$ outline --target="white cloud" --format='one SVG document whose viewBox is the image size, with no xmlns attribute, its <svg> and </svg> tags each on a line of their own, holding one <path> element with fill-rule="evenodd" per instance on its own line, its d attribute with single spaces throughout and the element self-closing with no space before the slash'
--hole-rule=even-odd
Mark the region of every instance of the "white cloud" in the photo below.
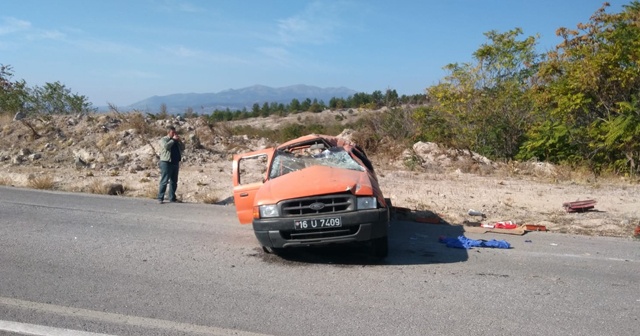
<svg viewBox="0 0 640 336">
<path fill-rule="evenodd" d="M 196 62 L 213 63 L 231 65 L 246 65 L 252 63 L 252 62 L 238 55 L 219 53 L 214 53 L 203 50 L 189 48 L 180 45 L 171 47 L 163 46 L 159 49 L 162 55 L 166 55 L 173 58 L 172 62 L 188 62 L 192 63 Z"/>
<path fill-rule="evenodd" d="M 177 12 L 175 11 L 181 12 L 194 13 L 206 11 L 202 8 L 195 5 L 187 1 L 175 0 L 163 0 L 161 1 L 154 2 L 158 9 L 162 11 L 169 12 Z"/>
<path fill-rule="evenodd" d="M 27 21 L 22 20 L 11 17 L 4 17 L 0 26 L 0 35 L 5 35 L 21 31 L 25 31 L 31 29 L 31 23 Z"/>
<path fill-rule="evenodd" d="M 124 54 L 138 54 L 142 52 L 139 48 L 130 46 L 125 44 L 102 40 L 97 40 L 65 40 L 65 42 L 83 49 L 84 50 L 96 53 Z"/>
<path fill-rule="evenodd" d="M 24 42 L 28 43 L 33 41 L 48 40 L 64 41 L 66 37 L 65 34 L 57 30 L 44 30 L 33 27 L 31 22 L 10 17 L 2 19 L 0 23 L 0 36 L 6 36 L 13 35 L 13 41 L 6 43 L 6 42 L 2 45 L 2 49 L 9 49 L 18 48 L 25 45 Z"/>
<path fill-rule="evenodd" d="M 0 23 L 0 35 L 7 35 L 11 33 L 24 33 L 22 36 L 29 40 L 38 40 L 42 39 L 57 40 L 64 40 L 67 36 L 67 34 L 58 29 L 46 30 L 33 26 L 31 22 L 10 17 L 4 17 Z M 61 30 L 73 33 L 82 33 L 82 30 L 66 27 Z"/>
<path fill-rule="evenodd" d="M 188 3 L 184 2 L 186 3 L 180 3 L 178 7 L 179 10 L 184 12 L 188 12 L 192 13 L 201 12 L 203 11 L 203 8 L 195 6 L 195 5 Z"/>
<path fill-rule="evenodd" d="M 38 30 L 40 31 L 35 31 L 29 34 L 27 37 L 30 40 L 39 40 L 43 39 L 56 40 L 63 40 L 66 38 L 66 34 L 63 33 L 57 30 L 51 30 L 47 31 L 43 30 Z"/>
<path fill-rule="evenodd" d="M 174 48 L 166 48 L 166 50 L 178 57 L 187 58 L 197 57 L 203 54 L 202 53 L 202 52 L 182 46 L 178 46 Z"/>
<path fill-rule="evenodd" d="M 265 47 L 261 48 L 257 48 L 259 52 L 264 55 L 268 58 L 276 61 L 280 63 L 289 63 L 290 61 L 290 54 L 286 49 L 278 47 Z"/>
<path fill-rule="evenodd" d="M 349 0 L 317 0 L 308 4 L 303 10 L 288 17 L 276 20 L 275 33 L 270 36 L 263 35 L 264 39 L 273 45 L 257 48 L 258 53 L 264 57 L 256 62 L 263 64 L 268 63 L 274 65 L 285 66 L 290 69 L 297 68 L 314 68 L 319 69 L 326 68 L 321 61 L 316 60 L 314 50 L 308 47 L 320 47 L 338 42 L 352 29 L 358 29 L 353 22 L 358 21 L 359 13 L 367 10 L 366 4 L 360 3 L 356 4 Z"/>
<path fill-rule="evenodd" d="M 312 3 L 300 13 L 284 19 L 278 20 L 278 35 L 281 43 L 286 45 L 295 43 L 322 44 L 328 43 L 336 39 L 338 35 L 338 30 L 347 27 L 342 18 L 342 13 L 346 11 L 348 7 L 345 3 L 337 2 L 327 2 L 317 1 Z"/>
<path fill-rule="evenodd" d="M 137 70 L 122 70 L 111 73 L 104 74 L 112 78 L 125 79 L 155 79 L 162 77 L 156 73 L 148 72 Z"/>
</svg>

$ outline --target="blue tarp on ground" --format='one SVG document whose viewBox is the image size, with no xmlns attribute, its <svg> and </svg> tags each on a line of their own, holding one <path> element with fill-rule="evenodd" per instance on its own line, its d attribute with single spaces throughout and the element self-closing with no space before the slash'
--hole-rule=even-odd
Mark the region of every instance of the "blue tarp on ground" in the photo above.
<svg viewBox="0 0 640 336">
<path fill-rule="evenodd" d="M 441 237 L 439 239 L 440 242 L 446 244 L 447 247 L 455 248 L 468 249 L 475 247 L 483 247 L 498 248 L 509 249 L 510 245 L 507 241 L 503 240 L 494 240 L 496 239 L 488 240 L 476 240 L 468 238 L 464 236 L 458 236 L 457 238 Z"/>
</svg>

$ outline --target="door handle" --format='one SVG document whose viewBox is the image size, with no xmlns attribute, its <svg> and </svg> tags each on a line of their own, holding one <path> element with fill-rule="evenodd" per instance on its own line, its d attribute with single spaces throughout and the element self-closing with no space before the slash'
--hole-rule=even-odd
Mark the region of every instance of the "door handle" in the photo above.
<svg viewBox="0 0 640 336">
<path fill-rule="evenodd" d="M 240 197 L 245 197 L 249 195 L 248 193 L 244 192 L 240 194 Z"/>
</svg>

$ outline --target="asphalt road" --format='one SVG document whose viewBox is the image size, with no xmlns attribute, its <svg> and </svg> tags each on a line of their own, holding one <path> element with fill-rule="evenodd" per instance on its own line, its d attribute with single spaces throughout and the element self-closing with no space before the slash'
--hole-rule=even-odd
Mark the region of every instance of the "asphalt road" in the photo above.
<svg viewBox="0 0 640 336">
<path fill-rule="evenodd" d="M 456 237 L 461 234 L 455 227 L 394 221 L 390 233 L 390 255 L 384 263 L 368 258 L 365 248 L 357 246 L 301 250 L 284 258 L 262 253 L 249 226 L 238 225 L 233 206 L 190 204 L 157 204 L 151 200 L 107 196 L 39 191 L 0 187 L 0 335 L 427 335 L 637 335 L 640 331 L 640 242 L 629 239 L 573 236 L 547 233 L 530 233 L 524 236 L 467 234 L 473 239 L 505 239 L 512 245 L 512 249 L 451 249 L 438 242 L 438 236 Z"/>
</svg>

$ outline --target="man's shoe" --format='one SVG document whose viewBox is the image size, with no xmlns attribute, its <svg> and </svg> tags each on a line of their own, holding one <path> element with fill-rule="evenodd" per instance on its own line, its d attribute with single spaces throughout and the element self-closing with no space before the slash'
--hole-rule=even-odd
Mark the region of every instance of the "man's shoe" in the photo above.
<svg viewBox="0 0 640 336">
<path fill-rule="evenodd" d="M 170 200 L 170 203 L 182 203 L 182 201 L 177 199 L 175 200 Z"/>
<path fill-rule="evenodd" d="M 161 199 L 159 199 L 158 202 L 158 204 L 162 204 L 165 202 Z"/>
</svg>

